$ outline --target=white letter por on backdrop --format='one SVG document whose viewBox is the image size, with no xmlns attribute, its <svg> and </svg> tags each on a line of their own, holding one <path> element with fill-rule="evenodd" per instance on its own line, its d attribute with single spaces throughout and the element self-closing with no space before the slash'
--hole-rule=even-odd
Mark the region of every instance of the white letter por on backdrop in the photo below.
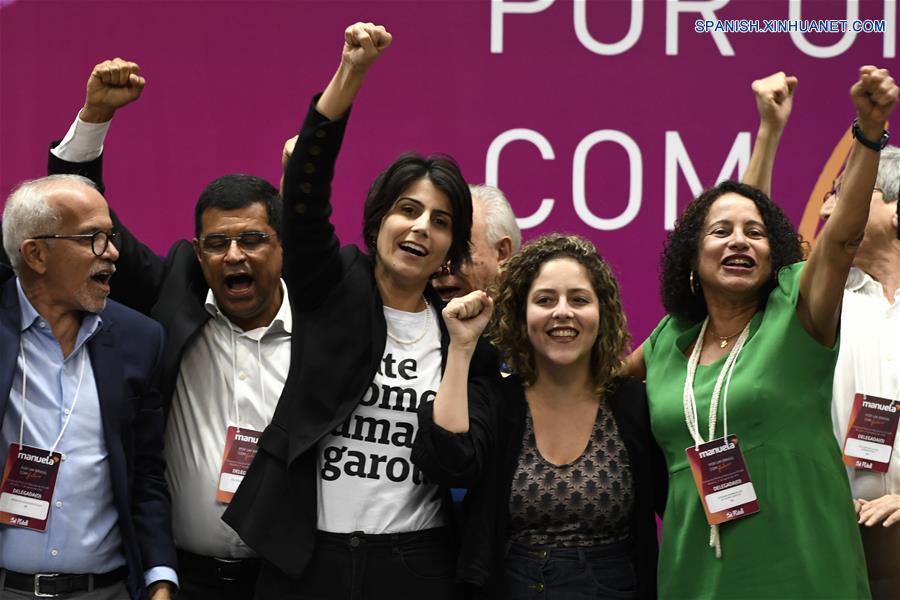
<svg viewBox="0 0 900 600">
<path fill-rule="evenodd" d="M 665 138 L 664 229 L 673 230 L 677 215 L 677 183 L 678 169 L 680 168 L 694 197 L 700 194 L 705 188 L 701 182 L 687 153 L 679 133 L 675 131 L 667 131 Z M 743 176 L 750 158 L 751 148 L 751 136 L 749 132 L 739 132 L 722 167 L 714 185 L 732 177 L 732 173 L 737 173 L 735 179 L 740 180 Z"/>
<path fill-rule="evenodd" d="M 491 53 L 496 54 L 503 53 L 503 20 L 505 14 L 532 14 L 540 12 L 547 8 L 552 4 L 554 0 L 532 0 L 525 2 L 520 1 L 514 2 L 506 0 L 491 0 Z"/>
<path fill-rule="evenodd" d="M 685 12 L 697 12 L 707 21 L 714 21 L 718 20 L 714 12 L 728 4 L 729 0 L 667 0 L 666 11 L 666 54 L 671 56 L 678 55 L 678 34 L 679 14 Z M 726 56 L 734 56 L 734 51 L 724 32 L 720 31 L 709 31 L 721 55 Z"/>
<path fill-rule="evenodd" d="M 806 55 L 816 58 L 832 58 L 840 55 L 850 48 L 856 37 L 856 33 L 848 24 L 858 19 L 859 14 L 859 5 L 858 0 L 847 0 L 847 13 L 846 17 L 848 25 L 847 29 L 843 34 L 840 40 L 829 46 L 818 46 L 808 41 L 801 31 L 789 31 L 791 38 L 797 48 Z M 801 8 L 802 0 L 789 0 L 789 19 L 799 21 L 801 17 Z"/>
<path fill-rule="evenodd" d="M 634 46 L 639 39 L 642 32 L 644 7 L 643 0 L 631 0 L 631 20 L 628 31 L 622 39 L 613 43 L 606 43 L 595 40 L 588 29 L 586 16 L 587 10 L 587 0 L 574 0 L 574 24 L 577 37 L 584 47 L 595 54 L 610 56 L 624 53 Z"/>
<path fill-rule="evenodd" d="M 621 229 L 630 223 L 637 215 L 641 206 L 642 190 L 642 157 L 639 148 L 633 139 L 624 133 L 616 130 L 598 130 L 585 137 L 576 148 L 573 159 L 573 202 L 576 213 L 584 223 L 597 230 L 606 231 Z M 596 145 L 603 142 L 615 142 L 625 149 L 629 160 L 629 192 L 627 206 L 621 214 L 612 218 L 597 217 L 588 207 L 585 192 L 585 169 L 587 154 Z"/>
<path fill-rule="evenodd" d="M 486 154 L 485 180 L 488 185 L 499 187 L 499 157 L 502 150 L 506 145 L 514 141 L 528 141 L 538 148 L 544 160 L 552 160 L 556 158 L 550 141 L 537 131 L 525 128 L 517 128 L 508 130 L 500 134 L 491 143 Z M 543 198 L 537 211 L 527 217 L 516 218 L 518 226 L 523 230 L 539 225 L 549 217 L 554 205 L 554 200 L 550 198 Z"/>
</svg>

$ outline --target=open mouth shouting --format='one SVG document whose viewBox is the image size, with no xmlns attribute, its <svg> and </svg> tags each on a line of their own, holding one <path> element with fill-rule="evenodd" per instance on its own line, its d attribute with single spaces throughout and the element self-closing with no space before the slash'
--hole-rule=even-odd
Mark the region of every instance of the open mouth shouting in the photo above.
<svg viewBox="0 0 900 600">
<path fill-rule="evenodd" d="M 106 293 L 109 293 L 109 286 L 110 280 L 116 269 L 114 264 L 102 265 L 92 270 L 89 278 L 104 289 Z"/>
<path fill-rule="evenodd" d="M 425 257 L 428 253 L 427 249 L 423 246 L 417 243 L 409 241 L 404 241 L 399 244 L 399 248 L 403 251 L 414 256 L 419 257 Z"/>
<path fill-rule="evenodd" d="M 756 261 L 748 255 L 742 254 L 732 254 L 722 260 L 721 264 L 727 272 L 742 273 L 750 272 L 756 265 Z"/>
<path fill-rule="evenodd" d="M 240 297 L 248 295 L 251 291 L 254 284 L 254 280 L 253 276 L 245 272 L 226 274 L 224 280 L 226 293 L 230 296 L 235 297 Z"/>
<path fill-rule="evenodd" d="M 454 285 L 444 285 L 433 281 L 432 285 L 440 297 L 446 302 L 454 298 L 464 295 L 462 287 Z"/>
</svg>

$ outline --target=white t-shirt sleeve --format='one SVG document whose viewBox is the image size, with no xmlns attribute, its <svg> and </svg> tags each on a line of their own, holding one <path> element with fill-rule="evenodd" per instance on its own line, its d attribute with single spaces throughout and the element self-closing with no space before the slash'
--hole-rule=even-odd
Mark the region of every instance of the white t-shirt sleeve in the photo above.
<svg viewBox="0 0 900 600">
<path fill-rule="evenodd" d="M 103 123 L 88 123 L 77 117 L 59 145 L 51 150 L 54 155 L 63 160 L 70 162 L 89 162 L 99 157 L 102 152 L 104 143 L 111 121 Z"/>
</svg>

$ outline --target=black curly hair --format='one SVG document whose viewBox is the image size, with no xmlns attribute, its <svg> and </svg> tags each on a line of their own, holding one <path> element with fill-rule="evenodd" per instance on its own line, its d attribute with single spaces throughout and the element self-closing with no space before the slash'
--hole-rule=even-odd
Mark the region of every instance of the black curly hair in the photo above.
<svg viewBox="0 0 900 600">
<path fill-rule="evenodd" d="M 770 292 L 777 286 L 777 273 L 781 268 L 802 260 L 804 256 L 803 244 L 798 234 L 782 210 L 763 192 L 752 186 L 729 180 L 705 191 L 687 206 L 667 240 L 661 261 L 660 281 L 662 301 L 667 313 L 690 322 L 702 321 L 709 312 L 702 292 L 691 288 L 691 272 L 696 269 L 697 255 L 706 218 L 712 204 L 724 194 L 736 193 L 754 202 L 761 215 L 767 230 L 771 256 L 772 275 L 761 291 L 759 303 L 764 304 Z"/>
</svg>

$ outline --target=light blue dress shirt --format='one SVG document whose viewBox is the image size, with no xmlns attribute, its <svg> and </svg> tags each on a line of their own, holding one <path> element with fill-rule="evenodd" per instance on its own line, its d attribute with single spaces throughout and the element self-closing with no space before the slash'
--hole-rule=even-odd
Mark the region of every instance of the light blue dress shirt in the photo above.
<svg viewBox="0 0 900 600">
<path fill-rule="evenodd" d="M 119 516 L 115 506 L 99 401 L 91 362 L 86 344 L 100 329 L 102 321 L 99 315 L 85 314 L 79 330 L 73 352 L 65 358 L 49 326 L 29 302 L 17 279 L 17 287 L 21 317 L 21 338 L 27 361 L 24 444 L 50 450 L 73 406 L 70 421 L 56 450 L 63 456 L 52 500 L 46 532 L 39 532 L 13 526 L 0 526 L 0 567 L 26 573 L 105 573 L 126 565 L 118 523 Z M 0 433 L 0 442 L 4 462 L 11 443 L 18 443 L 23 404 L 22 391 L 24 361 L 20 352 Z M 147 584 L 162 579 L 178 583 L 174 570 L 168 567 L 154 567 L 144 573 Z M 78 387 L 83 361 L 84 366 L 83 380 Z"/>
</svg>

